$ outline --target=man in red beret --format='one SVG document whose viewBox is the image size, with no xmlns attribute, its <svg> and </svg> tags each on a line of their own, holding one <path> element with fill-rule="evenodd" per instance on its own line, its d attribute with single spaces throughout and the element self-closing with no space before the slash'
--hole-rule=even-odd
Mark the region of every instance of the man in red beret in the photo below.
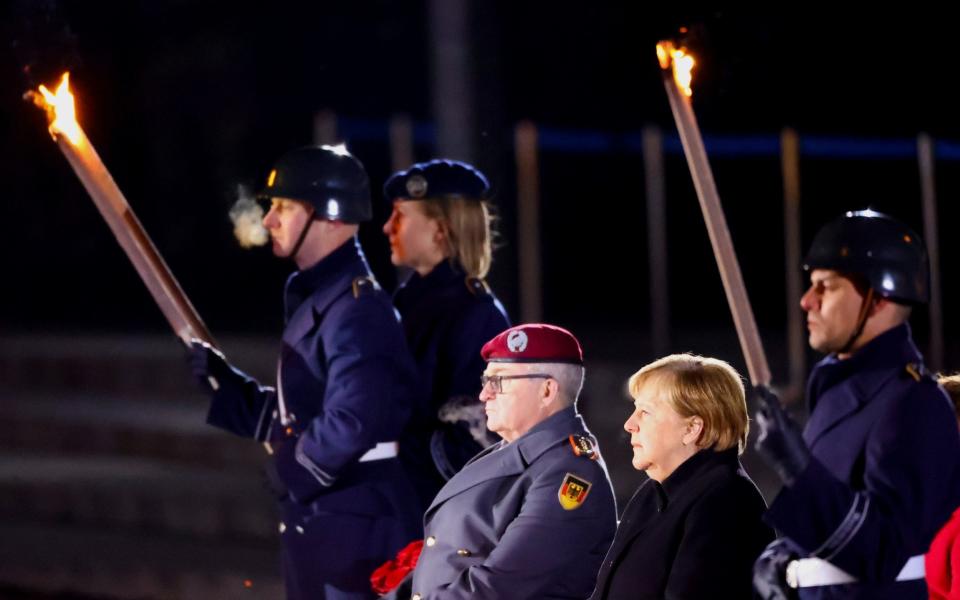
<svg viewBox="0 0 960 600">
<path fill-rule="evenodd" d="M 415 570 L 390 597 L 399 599 L 585 598 L 591 594 L 600 565 L 616 530 L 616 510 L 612 487 L 596 443 L 575 407 L 584 379 L 583 354 L 579 343 L 569 331 L 552 325 L 528 324 L 507 329 L 485 344 L 480 352 L 487 362 L 480 398 L 486 411 L 488 428 L 503 438 L 477 455 L 441 489 L 424 516 L 425 542 Z"/>
</svg>

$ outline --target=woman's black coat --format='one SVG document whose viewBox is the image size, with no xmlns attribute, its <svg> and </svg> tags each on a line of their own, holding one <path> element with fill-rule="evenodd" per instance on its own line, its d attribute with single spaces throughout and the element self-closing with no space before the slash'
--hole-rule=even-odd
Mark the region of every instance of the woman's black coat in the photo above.
<svg viewBox="0 0 960 600">
<path fill-rule="evenodd" d="M 592 600 L 609 599 L 643 599 L 752 598 L 752 567 L 755 560 L 774 536 L 774 532 L 760 520 L 767 507 L 760 493 L 740 465 L 736 447 L 725 451 L 702 450 L 679 466 L 663 483 L 648 480 L 641 485 L 625 509 L 613 543 L 602 565 Z"/>
</svg>

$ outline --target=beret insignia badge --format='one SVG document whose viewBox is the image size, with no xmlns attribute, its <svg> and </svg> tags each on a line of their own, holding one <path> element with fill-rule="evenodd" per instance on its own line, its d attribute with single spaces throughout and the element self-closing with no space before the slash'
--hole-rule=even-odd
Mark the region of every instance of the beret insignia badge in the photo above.
<svg viewBox="0 0 960 600">
<path fill-rule="evenodd" d="M 405 186 L 410 198 L 421 198 L 426 195 L 428 187 L 427 180 L 422 175 L 414 174 L 407 179 Z"/>
<path fill-rule="evenodd" d="M 507 344 L 508 348 L 511 352 L 518 353 L 522 352 L 526 349 L 528 342 L 528 336 L 521 330 L 514 330 L 509 333 L 507 339 Z"/>
</svg>

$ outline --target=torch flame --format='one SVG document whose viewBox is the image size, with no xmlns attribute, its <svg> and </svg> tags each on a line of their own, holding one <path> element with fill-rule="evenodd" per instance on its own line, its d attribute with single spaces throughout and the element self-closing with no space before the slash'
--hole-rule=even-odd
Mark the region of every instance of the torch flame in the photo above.
<svg viewBox="0 0 960 600">
<path fill-rule="evenodd" d="M 691 83 L 692 85 L 692 70 L 695 65 L 695 61 L 693 57 L 687 53 L 685 49 L 675 47 L 672 42 L 665 41 L 657 44 L 657 54 L 660 65 L 662 69 L 667 69 L 672 66 L 674 78 L 678 86 L 684 94 L 688 97 L 692 96 Z"/>
<path fill-rule="evenodd" d="M 671 42 L 661 42 L 656 45 L 657 57 L 662 70 L 668 69 L 670 66 L 670 56 L 668 46 L 672 47 Z"/>
<path fill-rule="evenodd" d="M 74 97 L 69 88 L 69 72 L 65 72 L 55 93 L 51 93 L 49 89 L 41 84 L 39 90 L 43 97 L 51 122 L 49 128 L 50 133 L 55 137 L 59 134 L 65 135 L 73 144 L 78 144 L 82 137 L 80 126 L 76 118 Z"/>
</svg>

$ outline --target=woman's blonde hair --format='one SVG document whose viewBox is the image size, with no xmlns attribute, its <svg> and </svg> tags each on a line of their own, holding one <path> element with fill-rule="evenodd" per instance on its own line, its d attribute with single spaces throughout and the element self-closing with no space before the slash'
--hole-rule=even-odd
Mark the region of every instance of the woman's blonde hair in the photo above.
<svg viewBox="0 0 960 600">
<path fill-rule="evenodd" d="M 749 426 L 743 379 L 726 361 L 685 353 L 669 355 L 645 366 L 629 378 L 628 387 L 630 393 L 635 399 L 646 386 L 654 386 L 654 392 L 667 402 L 682 418 L 697 416 L 703 420 L 703 429 L 697 443 L 700 448 L 711 448 L 717 452 L 736 446 L 741 454 L 745 448 Z"/>
<path fill-rule="evenodd" d="M 955 412 L 960 419 L 960 373 L 957 374 L 949 375 L 940 375 L 938 378 L 939 385 L 946 391 L 954 406 Z"/>
<path fill-rule="evenodd" d="M 482 278 L 486 277 L 492 264 L 493 226 L 495 219 L 490 206 L 486 201 L 461 197 L 424 198 L 424 214 L 429 218 L 437 220 L 445 234 L 446 252 L 450 259 L 461 267 L 469 277 Z"/>
</svg>

